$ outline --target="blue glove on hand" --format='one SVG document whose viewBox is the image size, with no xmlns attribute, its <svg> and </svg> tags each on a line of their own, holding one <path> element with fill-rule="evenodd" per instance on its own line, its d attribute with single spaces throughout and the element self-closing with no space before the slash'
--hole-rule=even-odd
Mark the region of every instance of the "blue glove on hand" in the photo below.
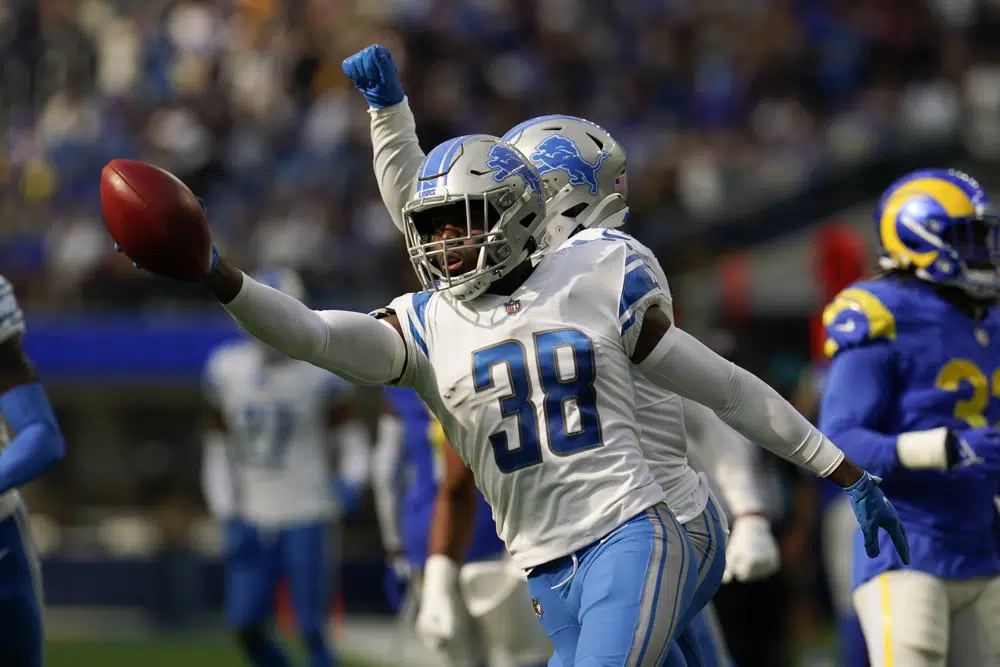
<svg viewBox="0 0 1000 667">
<path fill-rule="evenodd" d="M 391 107 L 403 101 L 404 94 L 397 70 L 391 54 L 385 47 L 376 44 L 368 47 L 344 60 L 342 64 L 343 71 L 354 83 L 371 107 L 378 108 Z"/>
<path fill-rule="evenodd" d="M 980 428 L 971 428 L 961 431 L 953 431 L 949 433 L 951 440 L 949 444 L 949 458 L 953 460 L 953 467 L 961 467 L 980 464 L 990 468 L 996 471 L 1000 471 L 1000 430 L 992 427 L 982 427 Z"/>
<path fill-rule="evenodd" d="M 383 580 L 383 588 L 386 599 L 394 612 L 398 612 L 402 608 L 405 598 L 406 590 L 410 582 L 411 572 L 409 565 L 400 555 L 388 560 Z"/>
<path fill-rule="evenodd" d="M 876 484 L 882 480 L 864 472 L 861 478 L 845 490 L 848 496 L 864 537 L 866 554 L 872 559 L 880 554 L 879 535 L 879 528 L 884 529 L 889 535 L 904 565 L 910 563 L 910 551 L 905 528 L 895 509 L 889 502 Z"/>
<path fill-rule="evenodd" d="M 363 492 L 362 487 L 339 477 L 334 479 L 332 486 L 332 492 L 333 496 L 341 505 L 346 515 L 351 515 L 361 507 L 363 499 Z"/>
</svg>

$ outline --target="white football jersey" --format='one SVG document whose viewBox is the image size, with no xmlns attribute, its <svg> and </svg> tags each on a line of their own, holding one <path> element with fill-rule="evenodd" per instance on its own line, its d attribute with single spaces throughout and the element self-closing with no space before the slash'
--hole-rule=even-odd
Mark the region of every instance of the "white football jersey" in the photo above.
<svg viewBox="0 0 1000 667">
<path fill-rule="evenodd" d="M 706 508 L 709 493 L 708 482 L 690 467 L 687 456 L 688 440 L 680 397 L 650 382 L 638 368 L 632 368 L 636 394 L 635 409 L 636 419 L 642 430 L 642 445 L 652 474 L 665 491 L 668 506 L 682 524 L 696 517 Z M 382 197 L 396 227 L 402 232 L 404 223 L 401 213 L 413 181 L 425 156 L 418 143 L 413 116 L 406 100 L 392 107 L 370 110 L 375 172 Z M 672 302 L 665 275 L 651 250 L 631 237 L 627 241 L 646 262 L 663 291 L 662 308 L 672 316 Z M 577 235 L 570 242 L 583 237 Z"/>
<path fill-rule="evenodd" d="M 230 483 L 231 515 L 256 523 L 270 526 L 329 518 L 337 509 L 332 498 L 330 449 L 329 408 L 339 394 L 350 390 L 350 385 L 333 374 L 307 363 L 271 356 L 262 345 L 251 340 L 221 346 L 212 353 L 206 365 L 205 386 L 207 399 L 220 410 L 228 426 L 227 444 L 229 479 L 218 483 Z"/>
<path fill-rule="evenodd" d="M 654 480 L 639 444 L 641 432 L 635 418 L 635 396 L 630 358 L 646 308 L 670 303 L 643 259 L 627 244 L 631 238 L 610 230 L 589 230 L 578 235 L 561 250 L 545 258 L 521 287 L 509 296 L 486 295 L 461 303 L 443 292 L 410 294 L 397 299 L 389 306 L 399 317 L 409 356 L 399 384 L 414 387 L 441 422 L 448 439 L 475 474 L 477 485 L 491 505 L 499 534 L 518 567 L 527 569 L 566 555 L 595 542 L 642 511 L 665 499 L 663 490 Z"/>
<path fill-rule="evenodd" d="M 632 366 L 632 375 L 636 393 L 635 412 L 636 420 L 642 430 L 641 443 L 647 462 L 654 477 L 664 490 L 667 504 L 680 523 L 685 523 L 699 516 L 706 507 L 710 491 L 707 479 L 692 468 L 688 459 L 688 435 L 685 423 L 683 401 L 681 397 L 651 382 L 637 367 Z M 616 235 L 627 237 L 629 246 L 643 259 L 664 294 L 659 306 L 674 320 L 672 300 L 662 268 L 650 249 L 633 238 L 619 231 L 614 231 Z M 572 243 L 576 236 L 566 243 Z"/>
</svg>

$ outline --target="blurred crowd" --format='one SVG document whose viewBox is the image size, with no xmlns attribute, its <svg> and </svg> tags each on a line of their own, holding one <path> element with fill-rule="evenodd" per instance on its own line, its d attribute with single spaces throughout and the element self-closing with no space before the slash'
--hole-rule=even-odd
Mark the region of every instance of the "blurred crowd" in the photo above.
<svg viewBox="0 0 1000 667">
<path fill-rule="evenodd" d="M 655 247 L 719 218 L 731 217 L 857 163 L 916 141 L 964 142 L 982 154 L 1000 153 L 1000 3 L 995 0 L 318 0 L 6 0 L 0 3 L 0 133 L 0 271 L 13 277 L 24 300 L 36 308 L 138 305 L 199 298 L 199 294 L 158 285 L 115 256 L 100 220 L 98 177 L 103 164 L 118 156 L 151 161 L 179 175 L 206 201 L 218 244 L 242 266 L 287 265 L 304 271 L 317 299 L 325 304 L 364 308 L 405 288 L 409 269 L 371 176 L 366 107 L 339 69 L 342 58 L 375 41 L 390 47 L 400 67 L 425 149 L 456 134 L 483 131 L 499 134 L 529 116 L 556 112 L 582 115 L 607 127 L 629 152 L 633 232 Z"/>
</svg>

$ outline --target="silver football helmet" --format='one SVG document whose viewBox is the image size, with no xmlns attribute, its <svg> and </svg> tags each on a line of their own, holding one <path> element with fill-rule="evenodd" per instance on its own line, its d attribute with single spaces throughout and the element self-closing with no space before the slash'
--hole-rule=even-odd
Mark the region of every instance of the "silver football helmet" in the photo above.
<svg viewBox="0 0 1000 667">
<path fill-rule="evenodd" d="M 529 160 L 511 145 L 492 135 L 469 135 L 449 140 L 432 149 L 424 159 L 402 212 L 405 223 L 404 231 L 409 257 L 423 289 L 431 291 L 446 290 L 458 300 L 469 300 L 483 293 L 491 283 L 507 274 L 532 254 L 538 247 L 536 238 L 546 213 L 540 175 Z M 446 217 L 463 229 L 463 233 L 436 240 L 432 237 Z M 451 261 L 458 251 L 467 252 L 478 248 L 475 264 Z"/>
<path fill-rule="evenodd" d="M 538 168 L 547 197 L 543 236 L 539 249 L 540 253 L 556 250 L 580 227 L 621 227 L 628 216 L 625 150 L 603 128 L 585 119 L 564 115 L 549 115 L 531 119 L 515 126 L 502 137 L 521 151 Z"/>
</svg>

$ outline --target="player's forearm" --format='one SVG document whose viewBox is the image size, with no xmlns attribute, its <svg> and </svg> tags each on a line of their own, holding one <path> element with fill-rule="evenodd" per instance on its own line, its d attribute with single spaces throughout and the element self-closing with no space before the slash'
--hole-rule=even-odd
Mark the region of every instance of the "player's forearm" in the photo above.
<svg viewBox="0 0 1000 667">
<path fill-rule="evenodd" d="M 872 345 L 844 351 L 837 355 L 829 369 L 820 408 L 819 428 L 838 444 L 849 457 L 871 473 L 884 478 L 903 468 L 897 451 L 901 443 L 905 450 L 909 444 L 919 447 L 928 442 L 928 438 L 914 434 L 902 436 L 882 432 L 878 427 L 884 420 L 886 414 L 891 412 L 890 399 L 893 395 L 893 359 L 891 349 L 884 345 Z M 940 440 L 940 452 L 943 458 L 945 442 L 943 436 Z"/>
<path fill-rule="evenodd" d="M 208 430 L 203 437 L 203 458 L 201 474 L 202 490 L 206 505 L 213 517 L 218 518 L 227 518 L 232 512 L 234 508 L 233 487 L 230 468 L 226 448 L 226 435 L 218 430 Z"/>
<path fill-rule="evenodd" d="M 652 381 L 669 390 L 713 409 L 723 421 L 747 438 L 781 457 L 822 477 L 828 477 L 840 468 L 845 455 L 773 389 L 754 375 L 719 356 L 696 339 L 675 327 L 671 327 L 651 352 L 638 365 Z"/>
<path fill-rule="evenodd" d="M 477 504 L 475 486 L 464 485 L 440 489 L 436 498 L 428 547 L 429 555 L 437 554 L 446 556 L 458 564 L 462 562 L 471 545 Z"/>
<path fill-rule="evenodd" d="M 292 358 L 307 361 L 358 384 L 385 384 L 398 378 L 404 366 L 406 353 L 402 338 L 392 327 L 367 315 L 345 311 L 314 311 L 290 296 L 257 282 L 221 259 L 206 282 L 232 317 L 249 333 L 263 342 Z"/>
<path fill-rule="evenodd" d="M 370 129 L 373 148 L 373 165 L 382 199 L 391 215 L 394 224 L 402 233 L 403 229 L 402 209 L 409 194 L 412 183 L 425 156 L 419 145 L 415 127 L 415 121 L 405 97 L 402 102 L 390 107 L 369 109 L 371 121 Z"/>
<path fill-rule="evenodd" d="M 65 455 L 65 441 L 44 390 L 39 383 L 33 382 L 14 387 L 0 396 L 0 410 L 14 436 L 0 455 L 0 493 L 13 489 L 36 478 L 48 470 Z"/>
<path fill-rule="evenodd" d="M 385 413 L 379 416 L 376 442 L 372 465 L 372 478 L 376 515 L 382 539 L 383 547 L 387 552 L 399 552 L 402 547 L 402 541 L 399 514 L 400 503 L 399 498 L 398 481 L 402 452 L 403 424 L 394 414 Z"/>
</svg>

